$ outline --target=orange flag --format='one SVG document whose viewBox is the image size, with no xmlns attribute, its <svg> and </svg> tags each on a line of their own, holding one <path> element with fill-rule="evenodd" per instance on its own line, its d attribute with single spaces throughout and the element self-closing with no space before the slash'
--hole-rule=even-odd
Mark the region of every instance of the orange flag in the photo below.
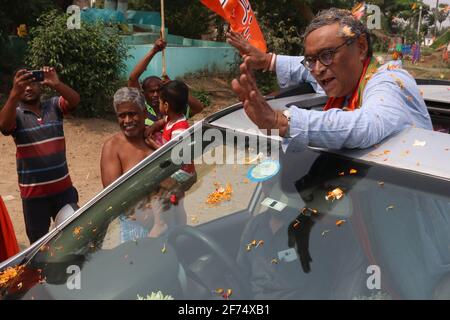
<svg viewBox="0 0 450 320">
<path fill-rule="evenodd" d="M 201 3 L 224 18 L 230 25 L 232 31 L 240 33 L 254 46 L 264 52 L 267 52 L 267 46 L 252 9 L 249 0 L 201 0 Z"/>
</svg>

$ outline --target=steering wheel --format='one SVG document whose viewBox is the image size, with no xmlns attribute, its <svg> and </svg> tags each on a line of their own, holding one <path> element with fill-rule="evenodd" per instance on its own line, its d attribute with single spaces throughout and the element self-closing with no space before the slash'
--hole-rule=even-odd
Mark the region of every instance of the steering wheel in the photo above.
<svg viewBox="0 0 450 320">
<path fill-rule="evenodd" d="M 175 248 L 177 247 L 177 239 L 181 236 L 186 236 L 198 240 L 206 246 L 210 252 L 214 254 L 226 268 L 236 282 L 237 287 L 238 286 L 237 291 L 241 293 L 245 297 L 251 297 L 248 281 L 242 276 L 242 273 L 233 258 L 229 256 L 219 243 L 203 232 L 196 228 L 187 225 L 185 226 L 179 226 L 171 232 L 168 238 L 168 242 Z"/>
</svg>

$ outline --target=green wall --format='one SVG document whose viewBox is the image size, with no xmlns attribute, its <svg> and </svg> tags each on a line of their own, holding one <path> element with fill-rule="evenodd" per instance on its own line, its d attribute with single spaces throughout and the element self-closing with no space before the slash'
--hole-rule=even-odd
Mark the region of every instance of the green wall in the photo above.
<svg viewBox="0 0 450 320">
<path fill-rule="evenodd" d="M 167 74 L 173 79 L 184 74 L 208 70 L 212 72 L 218 71 L 225 72 L 229 71 L 230 65 L 234 62 L 235 56 L 235 49 L 223 43 L 224 47 L 166 47 L 166 56 Z M 127 67 L 127 73 L 129 74 L 139 60 L 143 58 L 146 53 L 151 50 L 152 45 L 142 45 L 130 46 L 129 52 L 133 57 L 126 61 Z M 154 75 L 160 76 L 162 72 L 162 64 L 161 53 L 158 53 L 153 59 L 141 79 L 147 76 Z"/>
</svg>

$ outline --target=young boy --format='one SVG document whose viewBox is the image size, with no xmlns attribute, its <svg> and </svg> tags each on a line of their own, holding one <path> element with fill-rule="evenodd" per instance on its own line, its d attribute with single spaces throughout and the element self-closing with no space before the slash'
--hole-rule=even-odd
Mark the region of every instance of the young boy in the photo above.
<svg viewBox="0 0 450 320">
<path fill-rule="evenodd" d="M 149 135 L 146 142 L 152 147 L 156 149 L 160 147 L 185 130 L 189 128 L 189 124 L 186 118 L 185 113 L 187 107 L 188 95 L 188 87 L 183 82 L 176 80 L 166 83 L 161 89 L 159 98 L 160 104 L 159 108 L 163 115 L 163 119 L 154 123 L 150 129 L 151 134 L 158 132 L 163 130 L 161 140 L 153 135 Z"/>
<path fill-rule="evenodd" d="M 167 83 L 163 86 L 160 92 L 160 104 L 159 109 L 164 116 L 161 120 L 154 123 L 150 128 L 150 133 L 145 142 L 152 148 L 157 149 L 185 130 L 189 128 L 189 124 L 185 115 L 188 101 L 189 91 L 188 87 L 181 81 L 175 80 Z M 195 176 L 195 168 L 193 164 L 185 164 L 173 176 L 174 179 L 179 182 L 184 182 Z M 162 128 L 162 137 L 158 137 L 157 133 L 161 131 Z"/>
</svg>

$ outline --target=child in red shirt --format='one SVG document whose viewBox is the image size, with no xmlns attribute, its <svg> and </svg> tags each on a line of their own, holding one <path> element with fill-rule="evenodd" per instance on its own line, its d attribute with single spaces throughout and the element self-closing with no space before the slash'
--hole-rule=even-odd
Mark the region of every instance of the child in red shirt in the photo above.
<svg viewBox="0 0 450 320">
<path fill-rule="evenodd" d="M 152 148 L 157 149 L 162 145 L 168 142 L 174 137 L 190 127 L 185 115 L 188 101 L 189 89 L 182 81 L 175 80 L 165 83 L 161 89 L 159 99 L 160 103 L 159 110 L 164 115 L 163 119 L 154 123 L 149 130 L 151 134 L 163 130 L 162 136 L 161 140 L 154 135 L 150 135 L 146 140 L 147 142 Z"/>
<path fill-rule="evenodd" d="M 159 110 L 165 117 L 160 121 L 155 122 L 150 129 L 151 132 L 158 132 L 162 129 L 162 137 L 160 140 L 156 138 L 156 135 L 149 136 L 146 140 L 147 144 L 153 148 L 157 149 L 185 130 L 189 128 L 189 124 L 185 115 L 188 102 L 189 90 L 185 83 L 177 80 L 173 80 L 164 84 L 160 92 L 160 103 Z M 195 174 L 195 169 L 193 164 L 185 164 L 178 173 L 179 177 L 173 177 L 177 180 L 183 180 L 188 179 Z"/>
</svg>

